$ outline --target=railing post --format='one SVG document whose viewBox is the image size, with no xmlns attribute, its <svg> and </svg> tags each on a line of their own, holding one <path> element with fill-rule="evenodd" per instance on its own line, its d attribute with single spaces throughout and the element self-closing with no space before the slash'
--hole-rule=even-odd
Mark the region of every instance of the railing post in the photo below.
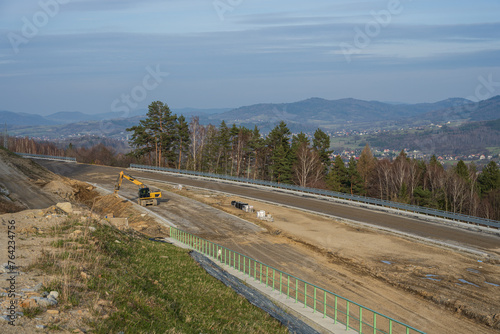
<svg viewBox="0 0 500 334">
<path fill-rule="evenodd" d="M 322 318 L 326 318 L 327 308 L 327 294 L 325 290 L 324 293 L 324 317 Z"/>
<path fill-rule="evenodd" d="M 375 313 L 374 312 L 373 325 L 373 334 L 376 334 L 377 330 L 376 321 L 377 323 L 377 317 L 376 319 L 377 314 Z"/>
<path fill-rule="evenodd" d="M 359 310 L 359 333 L 362 334 L 362 308 L 360 305 Z"/>
<path fill-rule="evenodd" d="M 282 293 L 282 273 L 280 270 L 280 277 L 279 290 L 281 296 Z"/>
<path fill-rule="evenodd" d="M 266 286 L 268 286 L 268 279 L 269 275 L 268 271 L 269 267 L 267 265 L 266 267 Z"/>
<path fill-rule="evenodd" d="M 339 297 L 335 296 L 335 302 L 334 317 L 334 324 L 338 323 L 337 322 L 338 306 L 337 308 L 338 304 L 338 298 Z"/>
<path fill-rule="evenodd" d="M 307 303 L 307 283 L 304 282 L 304 308 L 306 307 Z"/>
<path fill-rule="evenodd" d="M 296 277 L 295 279 L 295 303 L 299 302 L 298 301 L 298 281 Z"/>
<path fill-rule="evenodd" d="M 349 315 L 350 317 L 349 310 L 349 301 L 345 302 L 347 303 L 346 306 L 346 317 L 347 315 L 346 322 L 346 330 L 350 329 L 349 328 Z"/>
<path fill-rule="evenodd" d="M 289 298 L 290 288 L 290 277 L 287 273 L 287 299 Z"/>
<path fill-rule="evenodd" d="M 317 312 L 316 311 L 316 293 L 317 289 L 318 288 L 314 287 L 313 308 L 313 313 Z"/>
</svg>

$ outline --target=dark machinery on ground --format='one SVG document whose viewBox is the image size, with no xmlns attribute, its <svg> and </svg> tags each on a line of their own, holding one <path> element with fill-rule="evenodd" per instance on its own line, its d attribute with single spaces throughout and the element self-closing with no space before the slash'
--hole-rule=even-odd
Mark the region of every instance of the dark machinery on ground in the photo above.
<svg viewBox="0 0 500 334">
<path fill-rule="evenodd" d="M 120 190 L 123 179 L 124 178 L 139 186 L 138 197 L 138 202 L 141 206 L 154 205 L 158 205 L 158 198 L 162 198 L 162 194 L 160 190 L 152 191 L 151 192 L 150 188 L 140 181 L 133 177 L 124 173 L 125 172 L 121 171 L 118 177 L 117 181 L 115 185 L 115 194 Z"/>
</svg>

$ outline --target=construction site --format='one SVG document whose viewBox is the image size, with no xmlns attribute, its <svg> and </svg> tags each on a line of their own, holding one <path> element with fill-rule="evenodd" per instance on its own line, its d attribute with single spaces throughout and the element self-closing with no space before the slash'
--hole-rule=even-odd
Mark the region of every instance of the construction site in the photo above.
<svg viewBox="0 0 500 334">
<path fill-rule="evenodd" d="M 307 198 L 301 195 L 277 193 L 266 189 L 257 189 L 247 186 L 230 186 L 214 181 L 199 180 L 187 177 L 57 161 L 25 159 L 0 149 L 0 220 L 2 224 L 0 263 L 8 263 L 8 222 L 16 220 L 17 242 L 17 265 L 22 274 L 17 277 L 18 291 L 26 290 L 19 300 L 19 313 L 36 305 L 29 298 L 37 284 L 47 285 L 51 278 L 30 267 L 56 240 L 47 232 L 69 217 L 83 222 L 90 220 L 123 231 L 131 230 L 153 240 L 162 240 L 169 237 L 171 226 L 250 257 L 427 333 L 500 333 L 500 232 L 494 229 L 469 226 L 460 223 L 426 219 L 344 205 L 336 207 L 330 202 Z M 117 308 L 104 295 L 78 306 L 62 308 L 55 307 L 43 308 L 35 317 L 19 316 L 17 323 L 25 333 L 48 331 L 57 323 L 59 331 L 76 333 L 90 330 L 88 319 L 112 317 Z M 9 305 L 7 282 L 0 285 L 2 311 Z M 19 328 L 7 326 L 8 317 L 0 321 L 2 333 L 19 333 Z M 307 200 L 312 203 L 309 209 L 302 208 Z M 88 230 L 72 230 L 73 236 Z M 77 275 L 90 275 L 82 268 Z M 316 201 L 323 211 L 314 209 Z M 8 277 L 5 267 L 1 278 Z M 97 306 L 102 312 L 94 312 Z M 329 332 L 328 328 L 317 331 Z"/>
</svg>

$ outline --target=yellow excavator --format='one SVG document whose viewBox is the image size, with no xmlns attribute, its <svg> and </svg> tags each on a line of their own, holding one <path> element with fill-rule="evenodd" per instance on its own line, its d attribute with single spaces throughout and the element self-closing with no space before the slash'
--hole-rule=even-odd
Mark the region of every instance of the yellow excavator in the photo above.
<svg viewBox="0 0 500 334">
<path fill-rule="evenodd" d="M 123 179 L 124 178 L 139 186 L 138 197 L 138 202 L 141 206 L 154 205 L 158 205 L 158 201 L 157 199 L 162 197 L 162 193 L 158 190 L 153 192 L 145 184 L 133 177 L 124 173 L 125 172 L 121 171 L 118 177 L 117 181 L 115 185 L 115 194 L 120 190 Z"/>
</svg>

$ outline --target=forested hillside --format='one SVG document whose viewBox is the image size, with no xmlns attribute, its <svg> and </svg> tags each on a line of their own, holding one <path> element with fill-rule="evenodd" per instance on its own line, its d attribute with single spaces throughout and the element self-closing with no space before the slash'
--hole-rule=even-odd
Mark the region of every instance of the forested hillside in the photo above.
<svg viewBox="0 0 500 334">
<path fill-rule="evenodd" d="M 366 145 L 358 161 L 352 157 L 346 164 L 339 155 L 333 158 L 329 136 L 318 128 L 310 138 L 303 133 L 293 135 L 283 120 L 264 137 L 256 126 L 252 129 L 237 125 L 228 126 L 223 120 L 219 126 L 201 125 L 197 117 L 193 117 L 188 123 L 183 116 L 177 117 L 166 104 L 157 101 L 150 104 L 147 117 L 134 126 L 128 129 L 131 133 L 130 145 L 134 148 L 128 155 L 118 154 L 114 149 L 101 144 L 88 148 L 67 147 L 63 150 L 50 143 L 41 144 L 27 138 L 10 138 L 9 146 L 12 151 L 32 153 L 75 156 L 79 162 L 128 166 L 129 162 L 245 177 L 326 189 L 413 204 L 499 220 L 500 216 L 500 169 L 493 160 L 479 173 L 474 164 L 467 165 L 460 160 L 453 168 L 445 169 L 435 156 L 429 161 L 409 159 L 403 150 L 396 159 L 374 159 L 370 147 Z M 499 122 L 491 122 L 485 125 L 496 130 Z M 473 126 L 473 131 L 479 131 Z"/>
</svg>

